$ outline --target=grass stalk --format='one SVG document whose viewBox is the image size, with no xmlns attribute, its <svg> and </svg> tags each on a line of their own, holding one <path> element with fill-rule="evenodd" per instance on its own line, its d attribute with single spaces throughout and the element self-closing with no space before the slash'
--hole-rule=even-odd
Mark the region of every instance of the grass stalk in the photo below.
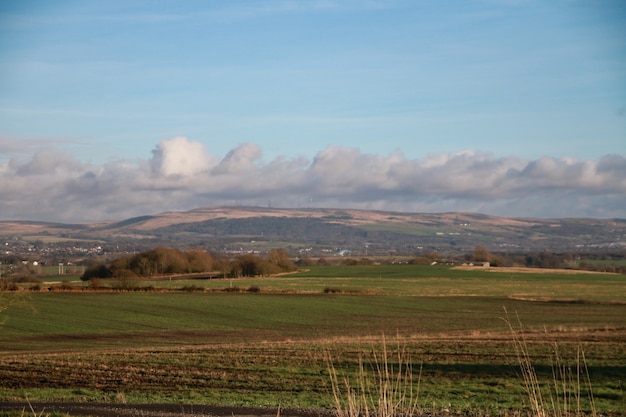
<svg viewBox="0 0 626 417">
<path fill-rule="evenodd" d="M 383 336 L 382 351 L 377 353 L 376 349 L 372 349 L 371 357 L 372 361 L 368 367 L 361 356 L 359 360 L 357 376 L 344 375 L 340 377 L 330 355 L 327 356 L 328 369 L 336 411 L 338 417 L 391 417 L 398 416 L 409 417 L 422 414 L 419 404 L 419 386 L 421 379 L 421 366 L 418 374 L 417 381 L 414 381 L 414 373 L 411 358 L 405 348 L 398 343 L 395 355 L 390 352 Z"/>
<path fill-rule="evenodd" d="M 560 352 L 558 344 L 554 343 L 553 350 L 552 379 L 551 383 L 542 383 L 533 364 L 528 344 L 524 337 L 523 327 L 520 318 L 516 314 L 517 330 L 513 325 L 505 308 L 505 315 L 503 319 L 509 328 L 516 356 L 520 371 L 520 375 L 530 408 L 530 416 L 535 417 L 562 417 L 590 415 L 596 417 L 597 415 L 589 372 L 584 352 L 580 347 L 577 349 L 576 362 L 574 367 L 567 364 Z M 589 411 L 584 411 L 583 396 L 583 386 L 587 387 Z"/>
</svg>

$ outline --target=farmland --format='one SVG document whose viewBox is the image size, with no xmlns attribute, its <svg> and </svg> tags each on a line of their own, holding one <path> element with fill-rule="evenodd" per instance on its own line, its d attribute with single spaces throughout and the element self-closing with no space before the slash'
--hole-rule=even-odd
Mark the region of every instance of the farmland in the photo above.
<svg viewBox="0 0 626 417">
<path fill-rule="evenodd" d="M 360 358 L 370 362 L 369 353 L 380 350 L 384 341 L 392 350 L 399 346 L 409 351 L 419 383 L 420 404 L 426 411 L 477 412 L 500 414 L 525 407 L 528 400 L 523 392 L 509 328 L 503 320 L 507 311 L 517 332 L 519 320 L 538 375 L 551 384 L 555 345 L 562 360 L 576 368 L 583 351 L 597 410 L 604 413 L 623 414 L 625 398 L 623 387 L 626 370 L 626 281 L 624 275 L 523 272 L 511 270 L 460 270 L 442 266 L 374 265 L 366 266 L 314 267 L 296 274 L 259 278 L 211 280 L 180 279 L 134 282 L 142 291 L 64 291 L 4 293 L 20 301 L 4 313 L 0 336 L 0 400 L 85 401 L 240 405 L 324 408 L 332 406 L 328 356 L 342 375 L 356 375 Z"/>
</svg>

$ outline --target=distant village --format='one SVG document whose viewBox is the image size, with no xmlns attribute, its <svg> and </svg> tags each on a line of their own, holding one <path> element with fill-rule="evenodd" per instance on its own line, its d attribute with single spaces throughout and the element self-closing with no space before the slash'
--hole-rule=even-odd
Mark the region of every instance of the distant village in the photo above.
<svg viewBox="0 0 626 417">
<path fill-rule="evenodd" d="M 553 252 L 519 253 L 513 248 L 499 252 L 489 252 L 485 247 L 477 246 L 473 252 L 457 253 L 443 251 L 439 252 L 420 246 L 413 246 L 411 254 L 404 254 L 392 249 L 376 250 L 375 245 L 366 244 L 349 247 L 342 246 L 332 247 L 294 246 L 287 248 L 288 255 L 299 265 L 318 263 L 339 263 L 347 265 L 361 265 L 376 262 L 405 264 L 410 263 L 428 265 L 456 265 L 472 267 L 495 267 L 518 266 L 545 268 L 562 268 L 600 270 L 607 272 L 626 273 L 626 250 L 622 248 L 606 248 L 589 252 Z M 6 278 L 11 275 L 79 275 L 94 261 L 109 262 L 117 258 L 162 246 L 153 241 L 98 242 L 83 240 L 69 241 L 71 240 L 45 242 L 41 240 L 29 241 L 17 237 L 6 239 L 0 243 L 0 278 Z M 212 253 L 232 259 L 247 255 L 258 255 L 262 256 L 270 251 L 266 243 L 252 240 L 243 244 L 222 245 L 218 250 L 211 250 Z"/>
</svg>

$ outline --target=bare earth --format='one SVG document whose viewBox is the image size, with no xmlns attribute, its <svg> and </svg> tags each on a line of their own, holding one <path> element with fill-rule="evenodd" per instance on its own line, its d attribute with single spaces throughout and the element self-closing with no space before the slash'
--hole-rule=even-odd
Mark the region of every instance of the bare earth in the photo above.
<svg viewBox="0 0 626 417">
<path fill-rule="evenodd" d="M 27 414 L 42 415 L 54 412 L 66 413 L 72 416 L 107 417 L 132 417 L 178 417 L 182 416 L 189 417 L 211 416 L 220 417 L 329 417 L 333 414 L 328 410 L 291 409 L 265 408 L 235 407 L 196 405 L 158 404 L 119 404 L 97 403 L 26 403 L 17 402 L 13 403 L 0 403 L 0 411 L 23 411 Z"/>
</svg>

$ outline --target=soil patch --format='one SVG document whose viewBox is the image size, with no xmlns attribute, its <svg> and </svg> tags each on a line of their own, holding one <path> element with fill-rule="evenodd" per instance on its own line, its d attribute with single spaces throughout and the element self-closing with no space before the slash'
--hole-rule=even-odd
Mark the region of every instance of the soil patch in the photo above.
<svg viewBox="0 0 626 417">
<path fill-rule="evenodd" d="M 329 417 L 333 415 L 332 411 L 328 410 L 294 409 L 262 408 L 254 407 L 235 407 L 200 405 L 164 404 L 119 404 L 97 403 L 45 403 L 41 402 L 33 403 L 13 402 L 9 403 L 0 403 L 0 410 L 4 411 L 33 412 L 37 415 L 54 412 L 66 413 L 72 416 L 109 417 L 125 416 L 132 417 L 178 417 L 182 416 L 189 417 L 212 416 L 223 417 Z"/>
</svg>

